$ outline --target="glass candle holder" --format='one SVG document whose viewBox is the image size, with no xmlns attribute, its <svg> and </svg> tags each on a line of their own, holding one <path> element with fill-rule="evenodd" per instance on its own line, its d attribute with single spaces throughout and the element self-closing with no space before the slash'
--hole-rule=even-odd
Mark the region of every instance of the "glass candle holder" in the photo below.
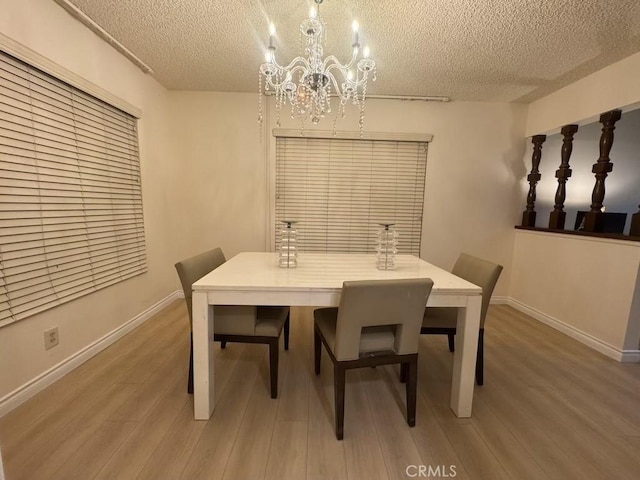
<svg viewBox="0 0 640 480">
<path fill-rule="evenodd" d="M 298 246 L 297 245 L 297 231 L 292 225 L 298 222 L 290 221 L 283 221 L 284 225 L 280 232 L 281 239 L 278 259 L 278 263 L 281 268 L 293 268 L 297 267 Z"/>
<path fill-rule="evenodd" d="M 376 262 L 377 268 L 381 270 L 391 270 L 395 269 L 395 254 L 397 253 L 398 233 L 391 227 L 395 224 L 383 223 L 380 224 L 383 228 L 377 231 Z"/>
</svg>

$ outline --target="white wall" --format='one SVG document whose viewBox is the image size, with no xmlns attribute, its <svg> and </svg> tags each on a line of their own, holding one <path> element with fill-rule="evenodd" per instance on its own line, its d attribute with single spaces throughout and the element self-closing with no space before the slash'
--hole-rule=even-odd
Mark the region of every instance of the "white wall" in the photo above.
<svg viewBox="0 0 640 480">
<path fill-rule="evenodd" d="M 514 272 L 509 292 L 515 301 L 539 314 L 540 318 L 573 335 L 580 340 L 597 348 L 614 358 L 632 361 L 640 361 L 640 281 L 638 273 L 640 264 L 640 243 L 610 240 L 595 240 L 555 234 L 536 234 L 520 231 L 515 236 L 513 267 Z M 564 124 L 588 122 L 598 118 L 601 113 L 616 108 L 630 109 L 640 103 L 640 52 L 601 70 L 529 105 L 527 120 L 527 136 L 558 131 Z M 525 164 L 530 170 L 530 155 Z M 521 205 L 526 202 L 523 195 Z"/>
<path fill-rule="evenodd" d="M 525 106 L 516 104 L 459 102 L 445 104 L 372 99 L 367 101 L 365 127 L 367 131 L 427 133 L 434 134 L 428 155 L 422 250 L 422 257 L 447 269 L 451 268 L 460 251 L 465 251 L 501 263 L 506 269 L 494 294 L 506 296 L 513 243 L 513 226 L 519 216 L 519 180 L 525 173 L 522 165 Z M 194 214 L 175 221 L 183 232 L 199 223 L 198 235 L 184 237 L 178 250 L 181 256 L 193 254 L 213 245 L 221 245 L 228 257 L 242 250 L 267 250 L 272 232 L 267 216 L 273 189 L 275 140 L 270 133 L 276 122 L 275 108 L 270 104 L 270 114 L 265 113 L 265 132 L 261 141 L 257 123 L 257 94 L 230 94 L 206 92 L 169 92 L 173 120 L 172 131 L 180 154 L 176 161 L 181 163 L 189 188 L 181 190 L 180 199 Z M 357 112 L 349 111 L 346 118 L 338 122 L 338 129 L 357 131 Z M 290 119 L 288 110 L 282 110 L 282 128 L 300 128 L 299 121 Z M 332 129 L 332 120 L 326 119 L 317 127 L 324 130 Z"/>
<path fill-rule="evenodd" d="M 0 329 L 0 399 L 7 395 L 120 326 L 174 291 L 176 287 L 173 265 L 169 263 L 172 228 L 165 220 L 175 207 L 171 185 L 175 180 L 175 167 L 171 155 L 170 134 L 167 123 L 166 90 L 142 72 L 50 0 L 3 0 L 0 9 L 0 32 L 141 109 L 142 115 L 139 126 L 145 226 L 148 260 L 148 273 Z M 50 350 L 44 351 L 43 331 L 53 326 L 59 326 L 60 345 Z"/>
<path fill-rule="evenodd" d="M 613 355 L 624 350 L 634 350 L 638 348 L 638 341 L 627 337 L 631 307 L 634 298 L 640 260 L 640 250 L 637 243 L 591 237 L 561 236 L 553 233 L 518 230 L 516 235 L 513 262 L 514 269 L 511 279 L 510 294 L 514 299 L 544 315 L 551 322 L 574 329 L 591 337 L 595 348 L 602 347 L 603 353 Z"/>
<path fill-rule="evenodd" d="M 180 214 L 171 219 L 172 228 L 180 233 L 176 246 L 174 262 L 216 246 L 220 246 L 228 259 L 241 251 L 265 251 L 265 217 L 268 212 L 266 181 L 265 147 L 260 141 L 257 117 L 257 94 L 220 93 L 212 92 L 170 92 L 171 133 L 175 146 L 175 154 L 172 160 L 179 168 L 177 174 L 180 181 L 173 182 L 177 202 L 180 206 Z"/>
<path fill-rule="evenodd" d="M 638 77 L 640 70 L 640 52 L 604 68 L 545 97 L 530 104 L 527 117 L 526 136 L 529 137 L 536 134 L 555 133 L 564 125 L 574 123 L 583 124 L 597 121 L 600 114 L 616 108 L 633 109 L 640 103 L 640 83 Z"/>
</svg>

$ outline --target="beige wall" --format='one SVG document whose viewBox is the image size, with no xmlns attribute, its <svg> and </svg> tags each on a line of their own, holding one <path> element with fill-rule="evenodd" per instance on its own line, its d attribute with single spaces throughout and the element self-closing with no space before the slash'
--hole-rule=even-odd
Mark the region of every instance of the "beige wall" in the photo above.
<svg viewBox="0 0 640 480">
<path fill-rule="evenodd" d="M 591 336 L 597 341 L 617 351 L 638 349 L 638 338 L 627 338 L 632 303 L 634 298 L 640 260 L 640 249 L 636 242 L 570 236 L 520 230 L 516 234 L 510 290 L 510 295 L 515 299 L 558 322 Z"/>
<path fill-rule="evenodd" d="M 640 243 L 619 241 L 585 239 L 559 235 L 518 232 L 515 238 L 512 279 L 509 294 L 515 300 L 538 312 L 542 318 L 553 319 L 562 330 L 565 326 L 577 334 L 577 338 L 589 344 L 598 343 L 612 347 L 601 351 L 616 358 L 640 360 L 640 281 L 638 274 L 640 263 Z M 601 113 L 614 108 L 628 109 L 640 104 L 640 53 L 620 61 L 529 105 L 527 120 L 527 136 L 540 133 L 557 131 L 563 125 L 570 123 L 585 123 L 598 118 Z M 530 169 L 530 159 L 525 163 Z"/>
<path fill-rule="evenodd" d="M 527 137 L 537 134 L 557 132 L 564 125 L 572 123 L 586 124 L 597 120 L 601 113 L 617 108 L 629 109 L 637 107 L 640 102 L 640 83 L 638 79 L 640 75 L 640 52 L 600 70 L 529 105 L 526 130 Z"/>
<path fill-rule="evenodd" d="M 450 270 L 460 252 L 466 252 L 502 264 L 505 268 L 493 295 L 507 296 L 514 234 L 513 227 L 519 216 L 520 180 L 525 173 L 521 160 L 525 146 L 523 139 L 526 105 L 502 103 L 472 102 L 453 102 L 447 103 L 378 99 L 371 99 L 366 102 L 365 130 L 376 132 L 420 133 L 433 134 L 433 139 L 428 150 L 421 258 Z M 347 117 L 338 121 L 337 129 L 358 132 L 358 112 L 351 105 Z M 283 110 L 281 121 L 283 128 L 299 128 L 299 121 L 291 119 L 288 112 Z M 317 126 L 323 130 L 332 130 L 331 120 Z M 271 107 L 271 124 L 267 128 L 275 126 L 275 108 Z M 271 164 L 275 152 L 271 136 Z M 369 91 L 376 87 L 373 83 Z"/>
<path fill-rule="evenodd" d="M 365 130 L 379 132 L 428 133 L 434 136 L 429 148 L 427 171 L 422 250 L 422 257 L 450 269 L 461 250 L 502 263 L 507 268 L 494 294 L 506 296 L 513 241 L 513 226 L 519 215 L 520 179 L 525 173 L 522 165 L 525 106 L 516 104 L 463 102 L 433 103 L 373 99 L 367 101 Z M 190 186 L 180 190 L 181 204 L 191 212 L 176 223 L 181 231 L 198 226 L 198 235 L 183 238 L 178 251 L 182 256 L 195 253 L 213 245 L 221 245 L 228 257 L 244 250 L 268 251 L 272 230 L 268 218 L 273 179 L 275 140 L 269 133 L 276 124 L 275 108 L 271 105 L 261 141 L 257 123 L 257 98 L 255 94 L 229 94 L 205 92 L 170 92 L 170 101 L 173 119 L 172 130 L 180 154 L 176 161 L 180 163 Z M 338 123 L 338 129 L 357 131 L 357 112 L 349 111 L 347 117 Z M 300 128 L 300 121 L 290 119 L 289 111 L 282 111 L 282 128 Z M 332 120 L 326 120 L 317 127 L 331 131 Z"/>
<path fill-rule="evenodd" d="M 180 214 L 171 220 L 171 228 L 180 233 L 177 241 L 174 262 L 213 247 L 220 246 L 228 258 L 242 251 L 265 251 L 265 217 L 267 213 L 265 147 L 260 141 L 257 117 L 257 94 L 248 94 L 205 92 L 169 92 L 171 137 L 175 145 L 175 153 L 172 161 L 179 167 L 178 180 L 172 183 L 177 202 L 180 206 Z"/>
<path fill-rule="evenodd" d="M 120 326 L 174 291 L 176 287 L 172 264 L 168 263 L 171 227 L 165 220 L 175 206 L 170 179 L 175 179 L 176 169 L 170 154 L 169 131 L 167 127 L 166 90 L 143 73 L 50 0 L 3 0 L 0 9 L 0 32 L 141 109 L 142 115 L 139 125 L 144 210 L 149 272 L 145 274 L 0 329 L 0 398 L 8 394 Z M 59 326 L 60 345 L 50 350 L 44 351 L 43 331 L 53 326 Z"/>
</svg>

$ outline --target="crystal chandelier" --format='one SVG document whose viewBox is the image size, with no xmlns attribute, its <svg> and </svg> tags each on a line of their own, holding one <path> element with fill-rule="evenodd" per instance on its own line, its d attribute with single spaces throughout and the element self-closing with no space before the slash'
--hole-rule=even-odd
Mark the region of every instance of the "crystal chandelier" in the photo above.
<svg viewBox="0 0 640 480">
<path fill-rule="evenodd" d="M 266 62 L 260 66 L 259 79 L 259 111 L 258 120 L 262 125 L 262 93 L 274 92 L 277 113 L 276 125 L 280 127 L 280 112 L 283 105 L 289 104 L 292 118 L 299 118 L 302 122 L 302 134 L 306 123 L 309 119 L 313 124 L 319 123 L 321 119 L 332 113 L 331 96 L 336 96 L 339 102 L 334 119 L 333 128 L 335 132 L 337 118 L 345 117 L 345 107 L 350 100 L 359 110 L 359 127 L 362 136 L 365 113 L 364 109 L 368 77 L 371 72 L 373 81 L 376 81 L 376 62 L 369 57 L 369 48 L 365 47 L 360 58 L 360 50 L 358 23 L 353 21 L 353 33 L 352 56 L 347 64 L 341 64 L 333 54 L 324 58 L 325 24 L 319 16 L 319 7 L 323 0 L 315 0 L 317 7 L 312 7 L 308 18 L 304 19 L 300 26 L 301 39 L 304 45 L 304 56 L 295 57 L 286 67 L 276 62 L 274 41 L 275 27 L 270 23 L 269 45 L 265 56 Z"/>
</svg>

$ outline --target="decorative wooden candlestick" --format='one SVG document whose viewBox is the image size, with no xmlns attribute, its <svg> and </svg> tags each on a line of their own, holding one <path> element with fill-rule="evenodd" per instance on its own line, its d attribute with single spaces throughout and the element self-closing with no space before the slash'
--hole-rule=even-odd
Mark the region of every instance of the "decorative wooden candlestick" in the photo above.
<svg viewBox="0 0 640 480">
<path fill-rule="evenodd" d="M 536 135 L 532 137 L 533 148 L 532 159 L 532 169 L 527 178 L 530 186 L 527 196 L 527 202 L 525 211 L 523 212 L 522 221 L 522 226 L 527 227 L 535 227 L 536 215 L 535 209 L 536 191 L 536 186 L 541 178 L 541 174 L 539 172 L 539 166 L 542 155 L 542 145 L 546 139 L 546 135 Z"/>
<path fill-rule="evenodd" d="M 592 195 L 592 203 L 590 207 L 590 211 L 586 213 L 584 230 L 588 232 L 602 232 L 604 225 L 604 215 L 602 210 L 605 194 L 605 179 L 612 170 L 613 166 L 609 157 L 611 149 L 613 145 L 614 137 L 615 124 L 621 117 L 621 110 L 612 110 L 601 115 L 600 121 L 603 125 L 600 143 L 600 155 L 597 161 L 593 166 L 592 171 L 595 174 L 596 180 Z"/>
<path fill-rule="evenodd" d="M 562 128 L 561 132 L 563 136 L 563 143 L 561 151 L 561 163 L 555 175 L 558 180 L 558 185 L 555 196 L 555 203 L 554 208 L 550 215 L 549 224 L 549 228 L 554 229 L 565 229 L 566 212 L 563 210 L 566 197 L 566 184 L 572 173 L 569 162 L 571 156 L 573 144 L 573 136 L 578 130 L 578 125 L 567 125 Z"/>
</svg>

